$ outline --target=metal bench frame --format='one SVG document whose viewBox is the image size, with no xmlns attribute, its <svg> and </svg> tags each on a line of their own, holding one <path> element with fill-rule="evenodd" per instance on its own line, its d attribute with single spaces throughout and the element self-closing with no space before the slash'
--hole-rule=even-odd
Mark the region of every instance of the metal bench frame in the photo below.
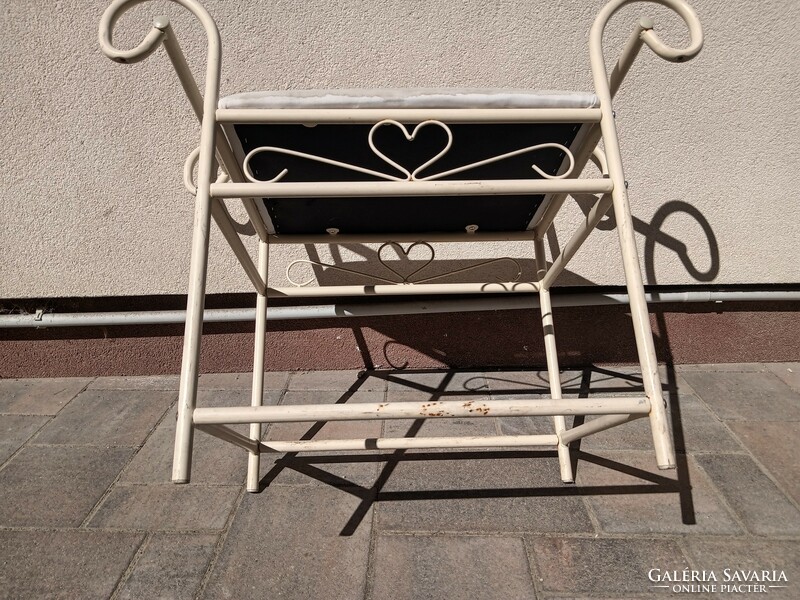
<svg viewBox="0 0 800 600">
<path fill-rule="evenodd" d="M 247 491 L 258 491 L 260 453 L 372 449 L 542 446 L 557 447 L 562 481 L 574 481 L 568 444 L 585 436 L 640 418 L 649 416 L 657 464 L 662 469 L 675 468 L 675 458 L 658 371 L 611 101 L 642 46 L 646 44 L 659 56 L 674 63 L 689 60 L 700 52 L 703 38 L 701 26 L 693 9 L 684 0 L 649 0 L 674 10 L 689 28 L 690 44 L 679 50 L 666 45 L 654 31 L 652 19 L 640 18 L 609 76 L 602 47 L 603 32 L 613 13 L 636 0 L 612 0 L 600 11 L 590 31 L 589 52 L 598 108 L 570 109 L 459 109 L 218 109 L 221 49 L 218 29 L 208 12 L 195 0 L 171 0 L 189 10 L 204 26 L 208 39 L 205 92 L 201 95 L 167 17 L 157 17 L 143 41 L 131 50 L 118 50 L 112 43 L 113 27 L 123 12 L 147 0 L 114 0 L 102 17 L 99 29 L 99 43 L 106 56 L 119 63 L 138 63 L 163 45 L 201 124 L 200 146 L 188 157 L 184 169 L 185 185 L 196 197 L 189 285 L 172 478 L 177 484 L 190 481 L 194 429 L 199 429 L 242 448 L 248 453 Z M 262 406 L 268 296 L 307 296 L 446 294 L 454 293 L 537 293 L 539 297 L 550 390 L 550 398 L 287 406 Z M 398 123 L 525 123 L 568 122 L 592 124 L 579 149 L 569 158 L 575 163 L 567 176 L 511 180 L 427 180 L 413 175 L 393 181 L 329 182 L 324 185 L 254 180 L 225 135 L 224 126 L 235 123 L 357 123 L 380 124 L 394 121 Z M 593 229 L 612 206 L 616 222 L 644 390 L 644 397 L 562 399 L 550 291 L 551 287 Z M 268 287 L 269 248 L 277 244 L 477 242 L 503 240 L 532 240 L 537 272 L 535 281 L 479 284 L 415 283 L 285 288 Z M 392 197 L 479 194 L 546 194 L 547 201 L 530 231 L 413 234 L 386 236 L 358 235 L 277 235 L 270 232 L 262 197 L 386 195 Z M 250 407 L 196 408 L 196 401 L 210 230 L 212 216 L 257 291 L 252 402 Z M 553 435 L 281 441 L 263 442 L 261 423 L 373 419 L 520 416 L 553 416 Z M 544 237 L 569 193 L 601 195 L 558 257 L 548 266 L 545 259 Z M 259 239 L 258 259 L 254 262 L 238 235 L 223 199 L 240 198 Z M 598 165 L 603 177 L 577 178 L 590 158 Z M 585 423 L 567 430 L 565 415 L 599 415 Z M 250 423 L 249 436 L 242 435 L 227 425 Z M 198 173 L 196 185 L 192 176 L 195 165 Z M 602 138 L 604 151 L 596 147 Z"/>
</svg>

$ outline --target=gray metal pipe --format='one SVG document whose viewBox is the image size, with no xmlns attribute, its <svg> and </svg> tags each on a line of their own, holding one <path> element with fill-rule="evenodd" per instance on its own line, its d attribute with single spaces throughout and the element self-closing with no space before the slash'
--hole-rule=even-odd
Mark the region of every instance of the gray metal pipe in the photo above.
<svg viewBox="0 0 800 600">
<path fill-rule="evenodd" d="M 539 307 L 538 297 L 532 295 L 508 296 L 504 296 L 423 301 L 417 300 L 386 303 L 362 304 L 334 304 L 288 307 L 269 307 L 268 320 L 295 320 L 346 317 L 367 317 L 378 316 L 530 309 Z M 22 328 L 178 324 L 185 322 L 185 310 L 157 310 L 153 311 L 102 312 L 88 313 L 48 313 L 0 315 L 0 328 Z M 648 303 L 682 303 L 762 301 L 800 301 L 800 291 L 690 291 L 686 292 L 654 292 L 646 294 Z M 628 296 L 624 294 L 581 293 L 552 295 L 553 307 L 571 307 L 628 304 Z M 255 308 L 235 309 L 207 309 L 204 313 L 204 323 L 255 321 Z"/>
</svg>

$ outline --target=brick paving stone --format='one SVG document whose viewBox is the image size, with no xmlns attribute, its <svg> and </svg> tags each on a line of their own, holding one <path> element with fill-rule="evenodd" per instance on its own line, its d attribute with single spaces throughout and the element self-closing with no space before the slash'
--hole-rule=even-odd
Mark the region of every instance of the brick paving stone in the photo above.
<svg viewBox="0 0 800 600">
<path fill-rule="evenodd" d="M 709 479 L 697 466 L 692 457 L 686 459 L 689 481 L 679 480 L 684 474 L 677 470 L 661 471 L 656 467 L 654 452 L 626 451 L 603 451 L 602 455 L 591 459 L 600 463 L 590 462 L 588 455 L 579 461 L 576 473 L 577 484 L 596 516 L 603 531 L 618 533 L 713 533 L 726 534 L 741 533 L 740 529 L 726 509 Z"/>
<path fill-rule="evenodd" d="M 376 540 L 373 561 L 374 579 L 370 599 L 459 600 L 478 597 L 482 600 L 528 600 L 535 597 L 524 545 L 521 539 L 508 537 L 379 535 Z"/>
<path fill-rule="evenodd" d="M 49 416 L 13 415 L 0 415 L 0 466 L 10 457 L 38 430 L 49 420 Z"/>
<path fill-rule="evenodd" d="M 706 454 L 695 458 L 742 520 L 747 528 L 754 533 L 767 535 L 782 534 L 800 534 L 800 513 L 748 456 L 736 455 L 720 455 Z"/>
<path fill-rule="evenodd" d="M 92 382 L 87 389 L 102 390 L 157 390 L 176 391 L 179 389 L 179 375 L 151 375 L 149 376 L 119 376 L 99 377 Z"/>
<path fill-rule="evenodd" d="M 783 571 L 789 582 L 776 582 L 772 585 L 785 585 L 787 588 L 768 588 L 762 593 L 737 593 L 730 591 L 720 596 L 728 598 L 737 597 L 748 598 L 762 595 L 783 600 L 796 600 L 800 595 L 800 543 L 795 540 L 768 540 L 756 538 L 744 539 L 700 539 L 689 537 L 685 542 L 694 568 L 698 570 L 714 571 L 718 579 L 718 584 L 725 584 L 725 569 L 729 569 L 729 579 L 736 570 L 763 571 Z M 728 584 L 737 583 L 728 580 Z M 772 584 L 765 582 L 766 587 Z"/>
<path fill-rule="evenodd" d="M 793 498 L 796 502 L 800 503 L 800 455 L 796 450 L 797 441 L 800 437 L 800 422 L 729 422 L 729 426 L 745 446 L 761 463 Z"/>
<path fill-rule="evenodd" d="M 378 461 L 348 460 L 348 457 L 362 457 L 364 453 L 344 452 L 323 452 L 301 453 L 299 457 L 286 459 L 284 453 L 273 457 L 268 454 L 262 454 L 262 474 L 267 476 L 267 481 L 287 485 L 318 484 L 354 485 L 369 488 L 375 483 L 378 466 Z M 319 427 L 312 423 L 280 423 L 272 425 L 266 439 L 267 446 L 269 441 L 309 439 L 319 440 L 342 439 L 375 439 L 381 436 L 381 423 L 377 421 L 334 421 Z M 325 457 L 323 462 L 316 462 L 313 457 Z"/>
<path fill-rule="evenodd" d="M 590 395 L 603 396 L 630 396 L 643 395 L 644 391 L 641 370 L 638 366 L 594 366 L 589 368 L 579 369 L 568 369 L 561 373 L 562 391 L 565 397 L 586 397 Z M 658 369 L 663 392 L 666 397 L 668 393 L 680 396 L 693 393 L 684 378 L 672 368 L 662 364 Z"/>
<path fill-rule="evenodd" d="M 671 414 L 680 414 L 680 430 L 675 429 L 674 419 L 670 418 L 670 428 L 677 450 L 682 453 L 707 452 L 744 452 L 743 448 L 717 416 L 704 406 L 696 399 L 687 401 L 688 407 L 681 407 L 679 412 L 675 409 Z M 653 450 L 653 441 L 649 421 L 646 417 L 587 437 L 582 440 L 580 448 L 587 451 L 603 449 L 639 450 Z M 679 402 L 683 403 L 689 397 L 683 396 Z"/>
<path fill-rule="evenodd" d="M 387 462 L 384 473 L 391 473 L 378 496 L 377 524 L 381 531 L 429 532 L 442 531 L 465 532 L 580 532 L 594 531 L 586 509 L 575 488 L 560 481 L 557 459 L 549 452 L 545 458 L 540 453 L 522 452 L 474 452 L 428 453 L 415 450 L 397 464 Z"/>
<path fill-rule="evenodd" d="M 144 538 L 144 534 L 79 531 L 6 531 L 0 532 L 0 599 L 62 598 L 71 600 L 81 598 L 109 598 Z"/>
<path fill-rule="evenodd" d="M 151 531 L 164 530 L 219 530 L 224 527 L 241 487 L 222 486 L 176 485 L 172 484 L 156 485 L 128 485 L 118 484 L 112 489 L 90 521 L 89 526 L 95 528 L 109 528 L 142 529 Z"/>
<path fill-rule="evenodd" d="M 615 596 L 611 597 L 591 595 L 592 596 L 570 595 L 566 596 L 559 594 L 549 594 L 545 593 L 536 596 L 542 600 L 620 600 L 620 596 Z M 635 595 L 627 595 L 623 598 L 633 599 L 644 598 L 649 598 L 653 596 L 648 594 L 643 596 Z M 702 599 L 704 596 L 698 596 Z"/>
<path fill-rule="evenodd" d="M 10 379 L 0 380 L 0 413 L 13 414 L 42 415 L 54 415 L 91 382 L 92 378 L 53 378 L 51 379 Z"/>
<path fill-rule="evenodd" d="M 241 373 L 201 374 L 199 378 L 199 390 L 246 390 L 250 391 L 252 388 L 252 372 Z M 285 388 L 289 377 L 289 373 L 284 371 L 267 371 L 264 375 L 264 390 L 280 390 Z"/>
<path fill-rule="evenodd" d="M 347 452 L 314 452 L 291 456 L 262 454 L 261 471 L 264 484 L 306 485 L 328 483 L 369 487 L 374 483 L 377 470 L 377 462 L 368 460 L 348 460 L 349 455 L 357 458 L 359 453 Z M 379 421 L 342 421 L 323 424 L 310 422 L 272 424 L 266 438 L 276 440 L 300 439 L 311 436 L 315 439 L 374 438 L 380 436 L 381 428 Z M 327 390 L 288 390 L 281 401 L 281 405 L 295 405 L 349 403 L 379 403 L 384 401 L 384 392 L 366 391 L 347 392 Z M 323 462 L 314 462 L 319 456 Z"/>
<path fill-rule="evenodd" d="M 765 364 L 766 370 L 773 373 L 794 390 L 800 392 L 800 362 L 792 362 L 788 363 L 769 363 Z"/>
<path fill-rule="evenodd" d="M 512 397 L 516 394 L 550 395 L 548 375 L 547 370 L 516 370 L 514 371 L 488 371 L 484 374 L 488 389 L 492 395 L 500 395 L 504 397 Z"/>
<path fill-rule="evenodd" d="M 8 443 L 0 442 L 0 467 L 7 460 L 20 448 L 20 444 L 14 443 Z"/>
<path fill-rule="evenodd" d="M 403 392 L 408 395 L 417 395 L 421 401 L 432 398 L 443 399 L 448 396 L 481 395 L 489 391 L 483 372 L 440 371 L 435 371 L 401 371 L 391 372 L 387 374 L 389 394 Z"/>
<path fill-rule="evenodd" d="M 246 494 L 234 518 L 219 557 L 213 569 L 203 597 L 216 600 L 234 598 L 238 600 L 273 598 L 305 600 L 311 598 L 331 600 L 362 599 L 365 587 L 370 535 L 371 510 L 356 514 L 362 507 L 361 501 L 354 496 L 329 487 L 301 488 L 275 485 L 258 494 Z M 358 525 L 351 531 L 342 532 L 354 516 Z"/>
<path fill-rule="evenodd" d="M 287 389 L 294 390 L 325 391 L 339 391 L 356 390 L 364 392 L 383 392 L 386 388 L 386 383 L 382 376 L 373 376 L 367 373 L 353 370 L 345 370 L 341 371 L 303 371 L 291 373 Z"/>
<path fill-rule="evenodd" d="M 0 473 L 0 526 L 75 527 L 80 525 L 117 476 L 134 451 L 128 448 L 30 446 L 23 449 L 7 463 Z"/>
<path fill-rule="evenodd" d="M 502 435 L 551 435 L 555 433 L 554 423 L 552 417 L 530 416 L 524 417 L 501 417 L 497 418 L 499 429 Z M 573 416 L 566 416 L 566 423 L 567 428 L 571 427 L 573 423 Z"/>
<path fill-rule="evenodd" d="M 284 395 L 281 401 L 282 405 L 334 404 L 339 403 L 380 403 L 384 401 L 384 392 L 368 391 L 357 391 L 353 392 L 347 391 L 323 390 L 318 391 L 310 390 L 287 390 Z"/>
<path fill-rule="evenodd" d="M 241 485 L 245 478 L 247 461 L 247 453 L 241 449 L 201 431 L 196 431 L 194 435 L 194 444 L 191 479 L 192 483 L 205 484 Z M 173 407 L 146 442 L 122 474 L 121 481 L 127 483 L 168 483 L 171 479 L 172 461 L 177 410 Z M 206 390 L 198 392 L 197 406 L 248 406 L 250 402 L 250 393 L 246 390 Z M 276 404 L 280 396 L 279 391 L 266 391 L 264 401 L 265 405 Z M 249 435 L 249 427 L 245 425 L 235 425 L 230 427 L 241 433 Z"/>
<path fill-rule="evenodd" d="M 708 363 L 706 364 L 694 364 L 676 365 L 675 368 L 677 372 L 738 372 L 742 373 L 751 372 L 758 372 L 766 370 L 764 363 Z"/>
<path fill-rule="evenodd" d="M 175 392 L 170 391 L 132 390 L 88 390 L 80 394 L 49 423 L 45 426 L 32 442 L 36 444 L 81 444 L 125 446 L 136 446 L 142 443 L 177 396 Z"/>
<path fill-rule="evenodd" d="M 46 416 L 16 415 L 0 415 L 0 442 L 7 444 L 13 444 L 18 447 L 23 444 L 50 419 Z"/>
<path fill-rule="evenodd" d="M 618 539 L 550 538 L 536 537 L 528 540 L 529 554 L 534 565 L 534 574 L 539 580 L 542 589 L 546 592 L 566 594 L 593 594 L 617 597 L 621 594 L 642 594 L 652 591 L 649 586 L 653 584 L 648 578 L 648 570 L 655 568 L 680 571 L 689 565 L 675 541 L 660 539 Z"/>
<path fill-rule="evenodd" d="M 497 419 L 490 417 L 480 418 L 435 418 L 415 420 L 403 419 L 385 420 L 384 425 L 384 437 L 433 437 L 456 436 L 498 436 Z"/>
<path fill-rule="evenodd" d="M 800 394 L 793 391 L 773 373 L 765 372 L 684 372 L 683 376 L 697 393 L 722 420 L 769 421 L 800 421 Z"/>
<path fill-rule="evenodd" d="M 147 543 L 127 580 L 121 585 L 116 597 L 120 600 L 160 599 L 167 600 L 192 600 L 199 588 L 211 558 L 218 539 L 218 535 L 200 534 L 154 534 Z"/>
</svg>

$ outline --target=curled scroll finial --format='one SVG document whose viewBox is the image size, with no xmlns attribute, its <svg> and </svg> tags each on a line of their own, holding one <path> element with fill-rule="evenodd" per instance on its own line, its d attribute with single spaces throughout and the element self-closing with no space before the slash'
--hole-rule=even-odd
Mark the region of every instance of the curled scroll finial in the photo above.
<svg viewBox="0 0 800 600">
<path fill-rule="evenodd" d="M 98 35 L 98 39 L 101 49 L 106 56 L 115 62 L 124 63 L 135 63 L 145 59 L 156 50 L 161 44 L 165 35 L 165 30 L 169 25 L 169 20 L 165 17 L 160 17 L 155 20 L 151 29 L 136 47 L 126 50 L 121 50 L 113 45 L 113 30 L 116 23 L 122 15 L 135 5 L 139 4 L 143 0 L 115 0 L 105 11 L 100 21 Z"/>
<path fill-rule="evenodd" d="M 626 5 L 641 1 L 650 2 L 662 5 L 672 10 L 682 18 L 688 28 L 690 36 L 689 45 L 684 48 L 674 48 L 663 42 L 653 29 L 653 21 L 649 19 L 642 19 L 639 24 L 641 30 L 640 39 L 646 44 L 660 57 L 671 62 L 684 62 L 696 56 L 703 47 L 703 36 L 702 27 L 695 11 L 685 0 L 612 0 L 598 14 L 591 29 L 590 38 L 590 45 L 592 56 L 599 54 L 602 58 L 602 37 L 606 26 L 611 17 L 620 9 Z"/>
<path fill-rule="evenodd" d="M 143 60 L 159 48 L 164 39 L 170 26 L 169 19 L 163 16 L 159 16 L 154 19 L 152 28 L 138 45 L 131 49 L 123 50 L 113 45 L 113 31 L 115 25 L 122 15 L 135 6 L 149 0 L 114 0 L 108 7 L 102 16 L 99 24 L 98 37 L 99 44 L 104 54 L 112 60 L 119 63 L 135 63 Z M 214 21 L 205 9 L 194 0 L 169 0 L 182 6 L 191 12 L 203 25 L 209 38 L 209 50 L 217 53 L 219 45 L 219 35 Z"/>
<path fill-rule="evenodd" d="M 687 47 L 678 49 L 674 48 L 663 42 L 653 28 L 653 21 L 649 19 L 642 19 L 643 32 L 641 38 L 659 57 L 671 62 L 683 62 L 693 58 L 701 51 L 703 44 L 703 34 L 701 24 L 693 8 L 687 3 L 680 0 L 655 0 L 672 9 L 683 19 L 689 30 L 690 42 Z"/>
</svg>

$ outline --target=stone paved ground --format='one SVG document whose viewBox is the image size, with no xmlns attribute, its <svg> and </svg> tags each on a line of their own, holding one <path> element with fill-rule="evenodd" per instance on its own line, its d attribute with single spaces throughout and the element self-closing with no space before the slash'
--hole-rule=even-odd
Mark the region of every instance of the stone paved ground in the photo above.
<svg viewBox="0 0 800 600">
<path fill-rule="evenodd" d="M 262 493 L 244 493 L 244 454 L 198 432 L 192 485 L 168 484 L 177 384 L 175 377 L 0 380 L 0 598 L 81 598 L 482 599 L 678 597 L 668 589 L 651 587 L 647 571 L 711 570 L 722 580 L 725 568 L 785 571 L 788 587 L 764 589 L 770 598 L 800 598 L 800 363 L 684 366 L 662 370 L 679 458 L 676 472 L 656 471 L 644 420 L 584 440 L 577 451 L 577 484 L 560 483 L 556 459 L 550 451 L 425 451 L 264 458 Z M 546 382 L 540 372 L 379 372 L 360 377 L 354 372 L 267 373 L 268 403 L 395 401 L 448 397 L 493 398 L 542 393 Z M 273 440 L 305 437 L 502 434 L 548 431 L 548 421 L 530 418 L 449 421 L 369 423 L 273 426 L 264 436 Z M 641 393 L 641 382 L 631 368 L 593 368 L 563 372 L 562 382 L 569 397 Z M 249 404 L 249 375 L 202 375 L 199 403 Z M 694 592 L 682 597 L 712 597 Z"/>
</svg>

